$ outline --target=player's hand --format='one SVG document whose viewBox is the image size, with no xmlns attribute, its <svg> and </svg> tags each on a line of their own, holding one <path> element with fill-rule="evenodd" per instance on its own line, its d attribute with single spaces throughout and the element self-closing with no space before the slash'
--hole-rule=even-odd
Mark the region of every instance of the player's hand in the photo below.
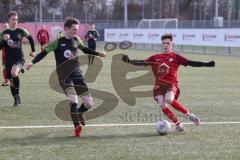
<svg viewBox="0 0 240 160">
<path fill-rule="evenodd" d="M 26 72 L 25 71 L 23 67 L 20 71 L 22 73 Z"/>
<path fill-rule="evenodd" d="M 127 56 L 129 55 L 123 55 L 122 57 L 122 61 L 125 61 L 123 62 L 129 63 L 130 61 L 129 57 Z"/>
<path fill-rule="evenodd" d="M 215 67 L 215 61 L 211 61 L 207 63 L 207 67 Z"/>
<path fill-rule="evenodd" d="M 3 38 L 5 42 L 6 41 L 9 39 L 10 39 L 10 34 L 4 34 Z"/>
<path fill-rule="evenodd" d="M 29 70 L 32 68 L 33 64 L 34 63 L 30 63 L 26 65 L 26 69 Z"/>
<path fill-rule="evenodd" d="M 99 55 L 101 57 L 106 57 L 106 53 L 104 52 L 100 52 Z"/>
<path fill-rule="evenodd" d="M 30 54 L 28 54 L 32 57 L 35 57 L 35 52 L 30 52 Z"/>
</svg>

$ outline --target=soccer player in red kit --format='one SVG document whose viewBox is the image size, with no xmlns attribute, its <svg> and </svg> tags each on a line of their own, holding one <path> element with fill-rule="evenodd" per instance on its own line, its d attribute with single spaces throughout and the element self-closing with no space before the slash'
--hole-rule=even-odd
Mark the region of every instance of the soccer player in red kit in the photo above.
<svg viewBox="0 0 240 160">
<path fill-rule="evenodd" d="M 3 73 L 4 83 L 3 81 L 2 86 L 9 86 L 10 85 L 10 81 L 8 80 L 7 79 L 7 75 L 5 65 L 5 57 L 6 57 L 5 53 L 6 55 L 5 50 L 3 47 L 2 52 L 2 61 L 3 69 Z M 3 30 L 10 28 L 9 27 L 8 23 L 3 23 Z"/>
<path fill-rule="evenodd" d="M 49 34 L 47 30 L 46 31 L 46 26 L 44 25 L 43 24 L 42 29 L 40 29 L 37 35 L 37 38 L 41 46 L 41 51 L 43 51 L 46 45 L 49 41 Z"/>
<path fill-rule="evenodd" d="M 163 112 L 176 126 L 176 131 L 179 132 L 184 131 L 184 126 L 179 120 L 176 115 L 169 107 L 170 104 L 173 108 L 182 113 L 191 121 L 196 125 L 200 125 L 200 119 L 189 111 L 185 106 L 178 101 L 178 98 L 180 94 L 180 91 L 178 83 L 178 69 L 180 65 L 186 66 L 199 67 L 215 67 L 215 61 L 205 62 L 192 61 L 172 51 L 173 43 L 173 36 L 170 34 L 164 34 L 161 38 L 162 42 L 163 52 L 153 55 L 148 58 L 144 60 L 131 60 L 126 54 L 122 58 L 123 61 L 131 64 L 140 66 L 144 65 L 146 66 L 150 65 L 153 71 L 155 78 L 155 84 L 153 90 L 154 97 L 157 102 L 160 106 Z"/>
</svg>

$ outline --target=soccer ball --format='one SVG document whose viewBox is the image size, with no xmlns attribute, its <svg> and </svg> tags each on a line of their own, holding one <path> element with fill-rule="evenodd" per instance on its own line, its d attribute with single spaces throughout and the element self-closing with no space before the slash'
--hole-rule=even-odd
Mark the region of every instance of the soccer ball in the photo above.
<svg viewBox="0 0 240 160">
<path fill-rule="evenodd" d="M 163 120 L 161 121 L 157 121 L 156 125 L 156 129 L 159 135 L 164 135 L 168 134 L 171 130 L 171 126 L 170 122 L 167 121 L 167 120 Z"/>
</svg>

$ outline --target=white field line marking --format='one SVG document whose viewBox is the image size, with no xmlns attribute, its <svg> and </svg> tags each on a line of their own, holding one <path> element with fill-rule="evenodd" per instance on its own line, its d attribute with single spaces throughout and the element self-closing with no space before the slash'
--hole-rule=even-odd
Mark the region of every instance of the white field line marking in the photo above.
<svg viewBox="0 0 240 160">
<path fill-rule="evenodd" d="M 0 129 L 33 129 L 50 128 L 67 128 L 74 127 L 71 125 L 42 125 L 38 126 L 0 126 Z M 152 126 L 156 124 L 154 123 L 137 123 L 131 124 L 131 123 L 129 124 L 91 124 L 84 126 L 87 127 L 110 127 L 133 126 Z M 235 121 L 229 122 L 201 122 L 201 125 L 208 125 L 225 124 L 240 124 L 240 122 Z M 194 124 L 190 122 L 188 123 L 182 123 L 185 125 L 190 125 Z"/>
</svg>

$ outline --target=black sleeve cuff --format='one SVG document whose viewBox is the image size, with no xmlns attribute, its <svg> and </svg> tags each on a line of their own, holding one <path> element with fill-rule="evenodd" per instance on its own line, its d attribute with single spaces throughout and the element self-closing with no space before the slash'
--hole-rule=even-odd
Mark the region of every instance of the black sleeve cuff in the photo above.
<svg viewBox="0 0 240 160">
<path fill-rule="evenodd" d="M 33 64 L 37 63 L 43 59 L 47 54 L 47 53 L 44 49 L 44 51 L 36 55 L 36 56 L 32 61 Z"/>
<path fill-rule="evenodd" d="M 99 52 L 97 52 L 89 48 L 85 47 L 81 49 L 85 54 L 87 54 L 99 56 Z"/>
<path fill-rule="evenodd" d="M 186 66 L 199 67 L 214 67 L 215 66 L 215 62 L 214 61 L 206 62 L 192 61 L 188 61 L 186 64 Z"/>
</svg>

